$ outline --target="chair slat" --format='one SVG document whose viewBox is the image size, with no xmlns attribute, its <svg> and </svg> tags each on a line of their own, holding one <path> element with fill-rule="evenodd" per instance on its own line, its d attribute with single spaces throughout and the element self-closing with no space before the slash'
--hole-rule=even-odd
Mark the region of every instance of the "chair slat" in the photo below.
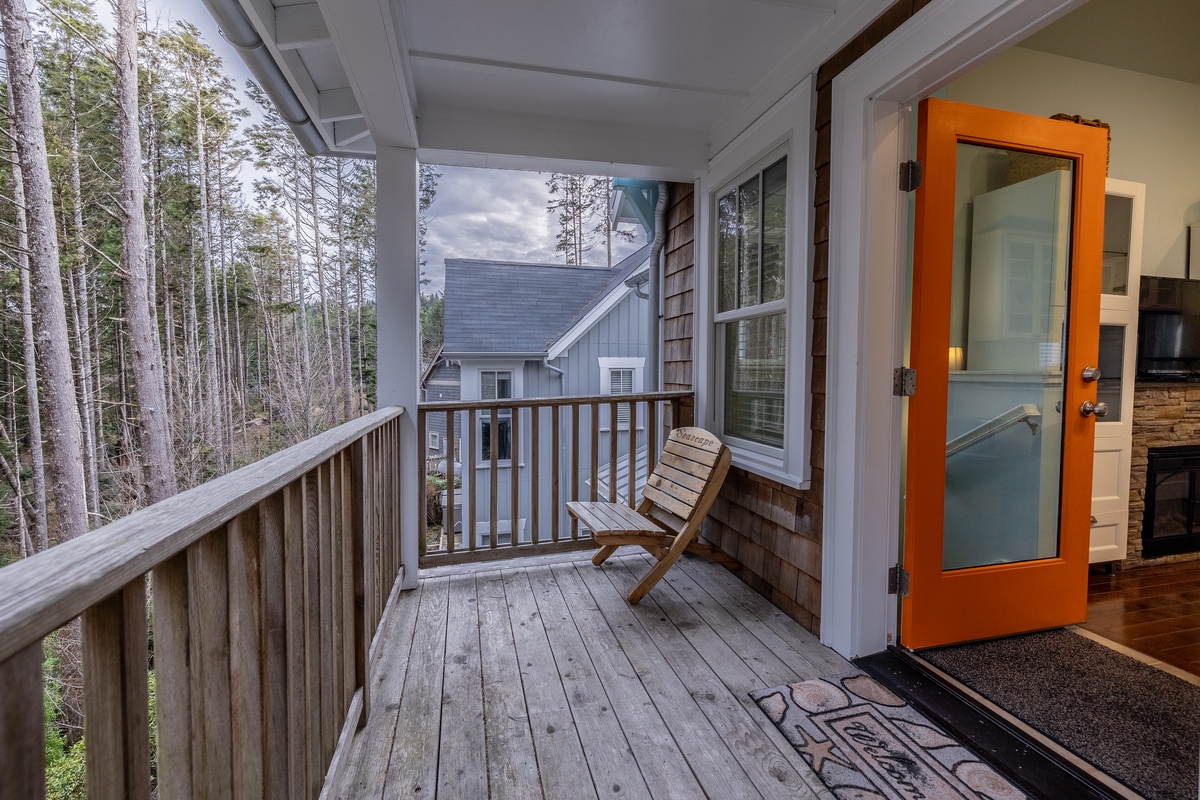
<svg viewBox="0 0 1200 800">
<path fill-rule="evenodd" d="M 643 497 L 655 505 L 664 508 L 682 519 L 688 519 L 691 515 L 694 506 L 677 499 L 658 487 L 648 483 L 643 489 Z"/>
<path fill-rule="evenodd" d="M 650 477 L 648 484 L 690 507 L 694 507 L 700 498 L 702 491 L 696 491 L 661 474 L 655 474 Z"/>
<path fill-rule="evenodd" d="M 664 448 L 664 452 L 710 467 L 716 464 L 718 458 L 718 454 L 688 444 L 675 438 L 673 430 L 671 437 Z"/>
</svg>

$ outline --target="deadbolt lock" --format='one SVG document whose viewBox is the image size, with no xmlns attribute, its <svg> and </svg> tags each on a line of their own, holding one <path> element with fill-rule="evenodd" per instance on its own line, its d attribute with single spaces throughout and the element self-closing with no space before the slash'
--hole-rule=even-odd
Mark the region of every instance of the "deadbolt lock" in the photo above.
<svg viewBox="0 0 1200 800">
<path fill-rule="evenodd" d="M 1107 416 L 1109 412 L 1108 404 L 1102 402 L 1094 403 L 1091 401 L 1084 401 L 1080 407 L 1080 411 L 1083 416 L 1090 416 L 1094 415 L 1098 418 Z"/>
<path fill-rule="evenodd" d="M 1082 371 L 1081 377 L 1084 382 L 1093 382 L 1098 381 L 1101 377 L 1101 370 L 1097 367 L 1091 366 L 1087 366 Z"/>
</svg>

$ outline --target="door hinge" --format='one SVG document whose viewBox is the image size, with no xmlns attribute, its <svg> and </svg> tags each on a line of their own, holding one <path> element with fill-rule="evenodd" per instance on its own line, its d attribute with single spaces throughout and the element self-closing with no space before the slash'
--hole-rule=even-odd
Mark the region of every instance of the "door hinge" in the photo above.
<svg viewBox="0 0 1200 800">
<path fill-rule="evenodd" d="M 901 565 L 897 564 L 889 568 L 888 573 L 888 595 L 908 596 L 909 592 L 909 574 Z"/>
<path fill-rule="evenodd" d="M 899 187 L 902 192 L 910 192 L 920 187 L 922 182 L 923 166 L 922 162 L 918 160 L 913 160 L 900 163 L 899 182 Z"/>
<path fill-rule="evenodd" d="M 899 397 L 910 397 L 915 395 L 916 379 L 916 373 L 915 369 L 904 367 L 899 367 L 894 369 L 893 378 L 893 395 Z"/>
</svg>

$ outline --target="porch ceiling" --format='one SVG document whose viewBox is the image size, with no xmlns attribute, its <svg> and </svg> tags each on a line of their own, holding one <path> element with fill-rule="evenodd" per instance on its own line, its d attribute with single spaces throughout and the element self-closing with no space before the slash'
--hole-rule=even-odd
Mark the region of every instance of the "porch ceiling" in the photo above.
<svg viewBox="0 0 1200 800">
<path fill-rule="evenodd" d="M 418 148 L 423 161 L 474 166 L 577 168 L 636 177 L 690 179 L 705 168 L 709 158 L 885 8 L 890 0 L 654 0 L 509 0 L 206 0 L 211 7 L 234 6 L 245 14 L 318 129 L 327 148 L 335 153 L 370 156 L 378 145 Z"/>
</svg>

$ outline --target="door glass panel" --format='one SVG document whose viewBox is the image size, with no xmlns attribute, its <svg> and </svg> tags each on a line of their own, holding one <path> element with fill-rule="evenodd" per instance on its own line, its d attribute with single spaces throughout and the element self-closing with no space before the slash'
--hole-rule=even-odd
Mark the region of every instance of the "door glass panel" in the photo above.
<svg viewBox="0 0 1200 800">
<path fill-rule="evenodd" d="M 960 143 L 957 153 L 954 256 L 951 304 L 943 570 L 1052 558 L 1057 555 L 1062 433 L 1063 367 L 1073 166 L 1069 160 Z"/>
<path fill-rule="evenodd" d="M 1129 255 L 1132 223 L 1133 197 L 1106 195 L 1105 204 L 1102 280 L 1102 293 L 1107 294 L 1124 296 L 1128 294 Z"/>
<path fill-rule="evenodd" d="M 1121 423 L 1121 407 L 1126 326 L 1122 325 L 1105 324 L 1100 326 L 1098 365 L 1101 375 L 1097 385 L 1098 402 L 1106 403 L 1109 410 L 1107 416 L 1097 419 L 1097 424 Z"/>
</svg>

